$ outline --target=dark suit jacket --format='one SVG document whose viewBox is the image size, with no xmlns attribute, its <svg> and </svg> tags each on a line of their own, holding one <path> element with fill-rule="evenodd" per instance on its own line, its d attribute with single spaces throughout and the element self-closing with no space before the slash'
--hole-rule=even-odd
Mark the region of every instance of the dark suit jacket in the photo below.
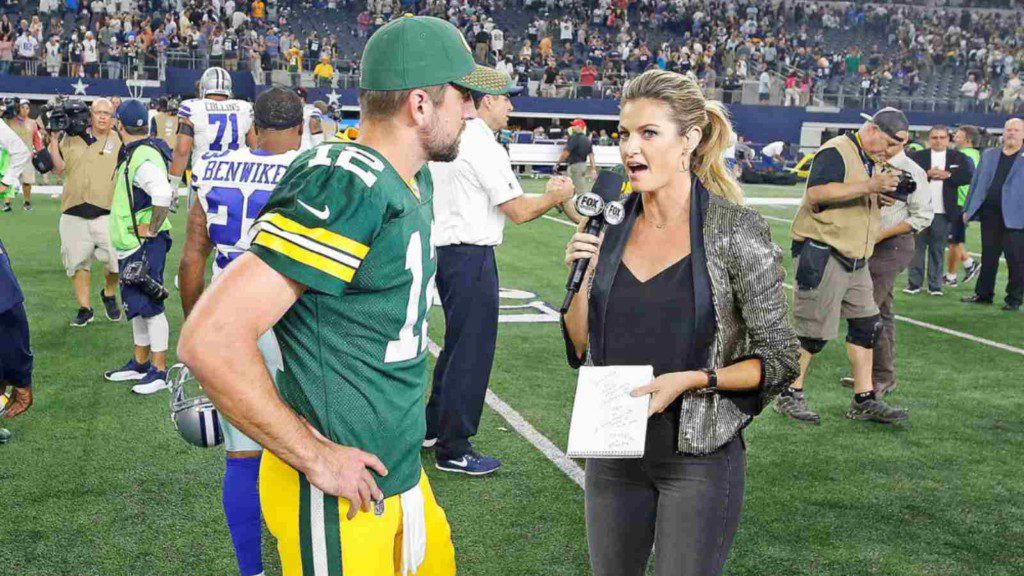
<svg viewBox="0 0 1024 576">
<path fill-rule="evenodd" d="M 799 375 L 798 342 L 788 320 L 788 303 L 783 289 L 784 271 L 781 264 L 781 251 L 772 241 L 767 223 L 755 210 L 729 202 L 711 193 L 694 177 L 690 218 L 692 278 L 695 308 L 679 312 L 693 315 L 695 320 L 694 346 L 703 355 L 705 367 L 717 369 L 752 357 L 762 361 L 762 387 L 748 393 L 703 393 L 685 394 L 682 399 L 677 450 L 689 454 L 709 454 L 732 439 L 784 388 Z M 623 222 L 607 229 L 590 290 L 589 313 L 589 345 L 584 359 L 578 358 L 563 327 L 569 364 L 575 368 L 583 364 L 603 366 L 606 334 L 605 315 L 610 291 L 628 239 L 641 207 L 642 195 L 634 192 L 625 202 L 626 216 Z"/>
<path fill-rule="evenodd" d="M 958 188 L 963 185 L 970 184 L 974 172 L 973 163 L 968 157 L 961 152 L 951 148 L 946 150 L 946 164 L 945 169 L 951 173 L 951 177 L 943 182 L 943 195 L 944 211 L 949 218 L 960 217 L 962 210 L 958 203 Z M 928 171 L 931 167 L 931 149 L 924 149 L 911 154 L 910 158 L 918 164 L 923 170 Z"/>
</svg>

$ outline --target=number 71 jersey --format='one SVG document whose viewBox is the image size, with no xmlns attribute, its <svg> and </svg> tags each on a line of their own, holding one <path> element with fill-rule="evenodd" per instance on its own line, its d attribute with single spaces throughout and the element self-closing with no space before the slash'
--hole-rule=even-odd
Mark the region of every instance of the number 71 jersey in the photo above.
<svg viewBox="0 0 1024 576">
<path fill-rule="evenodd" d="M 203 99 L 190 99 L 180 105 L 178 112 L 179 117 L 190 121 L 193 126 L 193 160 L 201 158 L 208 152 L 217 152 L 235 150 L 246 148 L 246 137 L 253 125 L 254 119 L 252 104 L 244 100 L 232 99 L 221 100 Z"/>
<path fill-rule="evenodd" d="M 389 469 L 389 476 L 375 479 L 387 497 L 416 486 L 420 472 L 419 450 L 425 430 L 423 398 L 427 381 L 427 320 L 437 262 L 430 241 L 432 214 L 432 180 L 426 166 L 407 184 L 378 152 L 356 143 L 323 144 L 299 155 L 273 193 L 257 222 L 251 251 L 278 272 L 309 288 L 274 327 L 285 365 L 276 382 L 284 400 L 332 441 L 376 454 Z"/>
</svg>

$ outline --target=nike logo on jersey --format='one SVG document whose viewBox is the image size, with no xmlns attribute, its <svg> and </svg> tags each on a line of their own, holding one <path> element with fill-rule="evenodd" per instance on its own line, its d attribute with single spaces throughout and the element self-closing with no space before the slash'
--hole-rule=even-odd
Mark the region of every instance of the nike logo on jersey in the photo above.
<svg viewBox="0 0 1024 576">
<path fill-rule="evenodd" d="M 323 209 L 319 210 L 315 209 L 307 204 L 301 200 L 296 201 L 305 209 L 322 220 L 326 220 L 330 215 L 330 211 L 329 206 L 325 205 Z"/>
</svg>

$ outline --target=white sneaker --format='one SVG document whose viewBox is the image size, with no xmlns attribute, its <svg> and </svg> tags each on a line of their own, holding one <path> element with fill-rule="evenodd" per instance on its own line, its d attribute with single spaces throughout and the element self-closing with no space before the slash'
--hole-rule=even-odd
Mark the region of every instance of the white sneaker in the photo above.
<svg viewBox="0 0 1024 576">
<path fill-rule="evenodd" d="M 166 372 L 157 370 L 153 367 L 140 382 L 131 389 L 133 393 L 141 395 L 149 395 L 170 388 L 166 381 Z"/>
<path fill-rule="evenodd" d="M 422 441 L 422 448 L 426 449 L 430 449 L 434 447 L 437 443 L 438 439 L 436 438 L 427 438 Z"/>
</svg>

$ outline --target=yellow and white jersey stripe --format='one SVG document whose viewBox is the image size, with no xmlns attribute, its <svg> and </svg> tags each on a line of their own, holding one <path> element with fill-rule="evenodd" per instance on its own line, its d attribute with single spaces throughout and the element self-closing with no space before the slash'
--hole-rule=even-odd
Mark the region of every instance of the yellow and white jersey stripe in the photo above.
<svg viewBox="0 0 1024 576">
<path fill-rule="evenodd" d="M 307 227 L 279 213 L 269 213 L 260 217 L 256 223 L 256 234 L 252 243 L 277 252 L 295 261 L 330 275 L 346 282 L 350 282 L 369 251 L 369 247 L 361 243 L 321 227 Z"/>
</svg>

